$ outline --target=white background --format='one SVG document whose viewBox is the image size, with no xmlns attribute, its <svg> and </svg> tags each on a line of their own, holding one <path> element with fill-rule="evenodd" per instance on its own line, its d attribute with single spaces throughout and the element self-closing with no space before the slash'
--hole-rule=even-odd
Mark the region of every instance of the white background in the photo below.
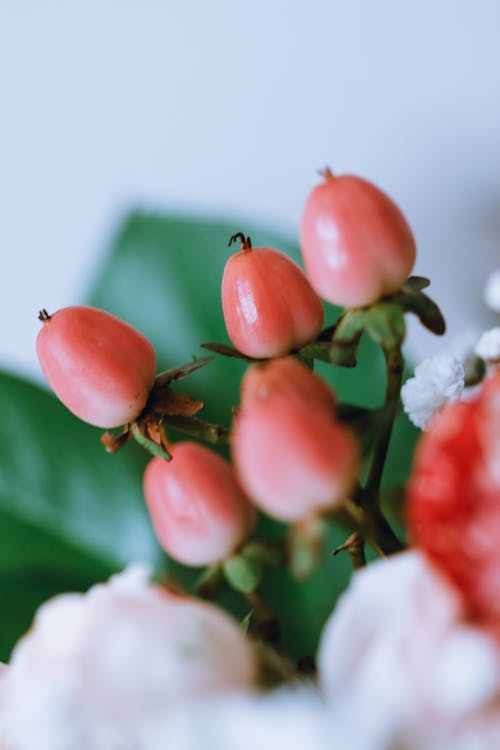
<svg viewBox="0 0 500 750">
<path fill-rule="evenodd" d="M 488 272 L 500 264 L 500 3 L 496 0 L 354 0 L 270 0 L 193 2 L 141 0 L 88 0 L 84 2 L 0 0 L 0 227 L 2 331 L 0 339 L 0 365 L 39 377 L 34 348 L 39 307 L 53 309 L 81 301 L 101 253 L 126 208 L 137 205 L 173 208 L 230 217 L 249 217 L 296 234 L 304 198 L 317 179 L 314 171 L 328 163 L 336 173 L 354 172 L 374 181 L 400 204 L 415 231 L 420 251 L 417 272 L 433 277 L 432 291 L 450 320 L 451 334 L 495 322 L 481 306 L 481 290 Z M 430 335 L 415 338 L 417 357 L 432 346 Z"/>
</svg>

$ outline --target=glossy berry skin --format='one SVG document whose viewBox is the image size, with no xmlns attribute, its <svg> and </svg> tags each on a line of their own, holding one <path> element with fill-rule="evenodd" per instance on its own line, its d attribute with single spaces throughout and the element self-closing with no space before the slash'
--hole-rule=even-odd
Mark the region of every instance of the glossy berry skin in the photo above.
<svg viewBox="0 0 500 750">
<path fill-rule="evenodd" d="M 500 372 L 486 380 L 478 396 L 472 401 L 455 403 L 446 407 L 432 419 L 427 432 L 423 433 L 418 445 L 407 498 L 407 519 L 411 538 L 453 582 L 461 593 L 470 616 L 493 632 L 500 641 Z"/>
<path fill-rule="evenodd" d="M 354 435 L 335 418 L 335 399 L 323 381 L 295 360 L 288 358 L 254 366 L 248 370 L 243 380 L 241 407 L 236 416 L 232 436 L 232 453 L 236 469 L 242 485 L 256 505 L 272 517 L 287 522 L 299 522 L 328 510 L 334 510 L 353 483 L 359 464 L 358 448 Z M 277 368 L 281 379 L 274 375 Z"/>
<path fill-rule="evenodd" d="M 416 250 L 413 235 L 402 213 L 392 200 L 376 186 L 361 178 L 349 175 L 336 177 L 327 172 L 323 183 L 314 188 L 306 203 L 301 223 L 300 240 L 305 269 L 312 285 L 321 297 L 336 305 L 350 307 L 369 305 L 383 296 L 397 291 L 408 277 L 414 265 Z"/>
<path fill-rule="evenodd" d="M 252 367 L 248 369 L 241 383 L 241 399 L 245 407 L 277 399 L 282 399 L 288 402 L 293 401 L 313 407 L 318 410 L 323 410 L 330 415 L 334 415 L 336 407 L 336 401 L 335 394 L 323 379 L 312 372 L 295 358 L 291 357 L 284 357 L 261 366 Z"/>
<path fill-rule="evenodd" d="M 221 293 L 224 318 L 229 337 L 236 348 L 248 356 L 259 358 L 278 357 L 313 340 L 320 331 L 323 321 L 323 305 L 302 270 L 288 257 L 277 250 L 265 247 L 253 248 L 243 245 L 243 249 L 229 258 L 224 269 Z"/>
<path fill-rule="evenodd" d="M 120 319 L 100 309 L 82 306 L 65 307 L 43 320 L 43 326 L 37 337 L 37 354 L 47 382 L 64 405 L 82 420 L 102 428 L 118 427 L 136 419 L 144 408 L 155 380 L 156 358 L 152 345 L 142 334 Z"/>
<path fill-rule="evenodd" d="M 246 537 L 254 525 L 255 511 L 248 501 L 229 463 L 209 449 L 197 443 L 187 441 L 177 443 L 171 448 L 172 460 L 168 462 L 161 458 L 154 458 L 147 466 L 143 482 L 144 494 L 157 536 L 162 546 L 169 555 L 178 561 L 188 565 L 210 565 L 226 559 Z"/>
</svg>

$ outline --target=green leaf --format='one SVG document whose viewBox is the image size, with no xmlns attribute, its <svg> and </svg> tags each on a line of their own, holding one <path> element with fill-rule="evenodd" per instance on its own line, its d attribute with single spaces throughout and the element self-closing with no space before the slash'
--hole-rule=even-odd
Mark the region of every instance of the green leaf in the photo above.
<svg viewBox="0 0 500 750">
<path fill-rule="evenodd" d="M 132 559 L 158 560 L 158 550 L 142 496 L 141 477 L 145 462 L 141 451 L 129 444 L 121 453 L 109 456 L 99 442 L 100 430 L 85 424 L 72 415 L 50 394 L 37 386 L 13 377 L 0 374 L 0 509 L 20 521 L 25 521 L 61 539 L 94 558 L 116 567 Z"/>
<path fill-rule="evenodd" d="M 441 311 L 435 302 L 422 292 L 411 296 L 406 302 L 406 309 L 411 312 L 417 315 L 424 326 L 437 335 L 443 335 L 446 330 L 446 323 Z"/>
<path fill-rule="evenodd" d="M 195 358 L 190 362 L 165 370 L 157 375 L 154 387 L 165 386 L 172 382 L 186 377 L 203 367 L 211 363 L 215 358 L 211 356 L 209 357 Z"/>
<path fill-rule="evenodd" d="M 426 288 L 430 285 L 430 281 L 428 278 L 420 276 L 410 276 L 407 280 L 403 286 L 403 290 L 412 291 L 420 291 Z"/>
<path fill-rule="evenodd" d="M 424 326 L 437 335 L 441 335 L 445 333 L 446 327 L 445 319 L 436 303 L 420 290 L 414 289 L 405 285 L 401 291 L 395 294 L 390 297 L 391 301 L 397 304 L 406 312 L 412 312 L 418 317 Z"/>
<path fill-rule="evenodd" d="M 21 635 L 27 631 L 31 624 L 35 610 L 48 598 L 63 591 L 73 590 L 84 590 L 97 581 L 105 580 L 114 570 L 110 565 L 89 556 L 61 540 L 56 536 L 41 530 L 39 526 L 31 525 L 24 520 L 16 520 L 11 514 L 0 511 L 0 599 L 2 603 L 0 623 L 0 661 L 7 661 L 12 648 Z"/>
<path fill-rule="evenodd" d="M 238 591 L 245 593 L 250 593 L 256 590 L 262 578 L 263 570 L 259 562 L 254 558 L 241 555 L 236 555 L 226 560 L 223 564 L 223 570 L 227 580 L 232 587 Z"/>
<path fill-rule="evenodd" d="M 246 362 L 253 363 L 263 361 L 246 355 L 233 347 L 225 344 L 214 342 L 206 342 L 199 345 L 203 348 L 218 354 L 235 359 L 241 360 Z"/>
<path fill-rule="evenodd" d="M 141 451 L 128 445 L 120 455 L 107 455 L 99 440 L 100 431 L 79 421 L 45 390 L 18 378 L 0 374 L 0 564 L 0 597 L 3 612 L 9 612 L 9 624 L 3 614 L 0 626 L 0 658 L 5 657 L 14 640 L 21 635 L 40 600 L 61 590 L 85 588 L 135 559 L 144 559 L 158 564 L 161 557 L 142 498 L 141 479 L 144 461 Z"/>
<path fill-rule="evenodd" d="M 385 349 L 392 349 L 401 345 L 404 339 L 406 329 L 403 311 L 399 305 L 393 302 L 379 302 L 365 310 L 364 316 L 365 328 L 366 331 L 374 341 Z"/>
</svg>

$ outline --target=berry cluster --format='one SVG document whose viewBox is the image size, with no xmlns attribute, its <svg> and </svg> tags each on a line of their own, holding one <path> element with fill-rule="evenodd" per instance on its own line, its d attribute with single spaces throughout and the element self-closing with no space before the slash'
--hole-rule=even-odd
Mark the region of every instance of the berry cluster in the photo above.
<svg viewBox="0 0 500 750">
<path fill-rule="evenodd" d="M 304 210 L 300 235 L 305 272 L 281 251 L 253 245 L 241 231 L 229 238 L 242 246 L 225 264 L 221 290 L 223 315 L 231 344 L 207 343 L 204 349 L 248 363 L 229 428 L 198 418 L 203 402 L 173 386 L 213 359 L 207 356 L 156 374 L 155 350 L 143 335 L 108 312 L 88 307 L 68 307 L 50 315 L 43 309 L 37 351 L 45 377 L 61 401 L 80 419 L 107 430 L 122 427 L 119 433 L 106 432 L 101 439 L 108 452 L 117 451 L 132 437 L 153 456 L 144 472 L 143 493 L 158 540 L 169 556 L 185 565 L 206 567 L 195 585 L 196 594 L 209 599 L 230 588 L 244 595 L 251 608 L 242 624 L 254 643 L 214 607 L 147 584 L 142 573 L 132 570 L 108 586 L 46 610 L 34 636 L 18 649 L 11 680 L 26 667 L 26 680 L 33 684 L 31 648 L 36 656 L 52 611 L 56 612 L 54 623 L 76 624 L 75 609 L 89 628 L 78 627 L 77 672 L 87 647 L 102 630 L 103 665 L 114 675 L 128 658 L 108 659 L 110 618 L 127 611 L 118 639 L 125 648 L 142 639 L 147 649 L 133 664 L 136 703 L 156 692 L 161 699 L 185 685 L 185 695 L 231 687 L 246 688 L 257 680 L 268 685 L 315 671 L 312 658 L 293 666 L 281 641 L 279 624 L 258 590 L 266 572 L 287 566 L 296 578 L 306 577 L 321 559 L 324 526 L 331 520 L 347 529 L 347 540 L 333 552 L 348 551 L 354 568 L 366 566 L 365 544 L 384 558 L 405 548 L 388 521 L 381 484 L 399 398 L 413 422 L 423 429 L 406 493 L 406 524 L 413 549 L 379 562 L 358 574 L 325 626 L 318 657 L 318 684 L 338 715 L 357 725 L 360 703 L 370 703 L 370 747 L 387 747 L 432 720 L 454 733 L 467 717 L 478 725 L 483 714 L 500 738 L 500 721 L 489 713 L 500 701 L 500 512 L 500 407 L 499 328 L 476 346 L 474 369 L 445 354 L 422 363 L 402 390 L 405 313 L 414 313 L 431 332 L 443 334 L 446 326 L 437 305 L 424 292 L 429 280 L 411 274 L 416 255 L 413 235 L 397 206 L 373 184 L 354 176 L 337 177 L 325 169 L 323 182 L 312 191 Z M 342 402 L 314 368 L 316 360 L 334 367 L 356 367 L 359 344 L 364 335 L 380 346 L 387 367 L 385 402 L 374 410 Z M 258 511 L 278 521 L 286 530 L 270 539 L 261 538 L 257 524 Z M 45 696 L 47 674 L 52 672 L 50 648 L 33 685 Z M 151 688 L 149 664 L 159 650 L 166 660 L 157 685 Z M 335 321 L 324 326 L 323 299 L 343 308 Z M 72 689 L 71 713 L 88 699 Z M 57 702 L 66 678 L 55 670 Z M 107 672 L 102 669 L 97 682 L 106 684 Z M 180 431 L 188 440 L 172 439 Z"/>
<path fill-rule="evenodd" d="M 249 237 L 237 232 L 228 243 L 239 242 L 242 248 L 228 259 L 222 278 L 221 295 L 225 324 L 232 344 L 204 344 L 212 352 L 245 360 L 250 364 L 241 384 L 241 397 L 229 428 L 203 421 L 196 416 L 204 404 L 194 396 L 174 390 L 173 384 L 211 361 L 208 356 L 157 374 L 155 352 L 143 335 L 106 311 L 87 307 L 68 307 L 51 315 L 42 310 L 37 349 L 43 372 L 58 397 L 77 417 L 105 429 L 123 426 L 121 434 L 105 433 L 101 438 L 107 450 L 116 451 L 132 436 L 154 456 L 145 470 L 143 489 L 155 532 L 166 553 L 185 565 L 210 567 L 230 585 L 246 593 L 255 591 L 266 568 L 289 564 L 297 574 L 307 574 L 312 566 L 296 562 L 305 549 L 317 563 L 317 531 L 324 520 L 334 519 L 352 532 L 344 545 L 356 568 L 364 564 L 365 541 L 382 555 L 403 549 L 382 511 L 380 485 L 402 382 L 403 362 L 401 347 L 405 334 L 404 313 L 413 312 L 433 333 L 444 333 L 444 322 L 437 306 L 421 291 L 430 283 L 420 276 L 408 277 L 415 260 L 415 241 L 402 213 L 384 193 L 365 180 L 352 176 L 335 176 L 326 169 L 323 182 L 313 190 L 305 205 L 300 234 L 306 273 L 284 253 L 268 247 L 253 247 Z M 381 346 L 387 367 L 386 399 L 380 409 L 370 410 L 339 402 L 330 386 L 313 369 L 315 359 L 337 366 L 354 367 L 361 336 L 365 334 Z M 434 505 L 418 503 L 426 468 L 412 484 L 409 519 L 416 541 L 437 558 L 454 554 L 459 542 L 425 532 Z M 251 539 L 258 510 L 292 527 L 283 544 Z M 345 307 L 334 324 L 323 327 L 323 300 Z M 228 444 L 231 460 L 203 444 Z M 462 557 L 451 574 L 465 588 Z M 191 439 L 172 443 L 171 429 L 185 433 Z M 460 470 L 470 478 L 470 498 L 476 489 L 464 458 Z M 425 444 L 416 463 L 429 464 Z M 456 407 L 466 412 L 472 404 Z"/>
<path fill-rule="evenodd" d="M 155 376 L 155 354 L 151 345 L 137 330 L 100 309 L 69 307 L 50 315 L 43 311 L 40 316 L 43 324 L 36 347 L 46 379 L 63 403 L 81 419 L 106 429 L 126 425 L 122 436 L 104 435 L 104 442 L 109 451 L 119 448 L 131 433 L 156 455 L 145 472 L 144 493 L 158 538 L 169 555 L 188 565 L 211 565 L 228 559 L 246 540 L 255 523 L 254 505 L 280 521 L 296 524 L 338 509 L 355 489 L 361 451 L 354 432 L 339 419 L 335 396 L 329 386 L 307 366 L 312 359 L 304 353 L 313 345 L 312 358 L 330 359 L 346 337 L 341 324 L 336 332 L 322 331 L 323 305 L 319 295 L 333 303 L 369 310 L 368 306 L 401 289 L 415 261 L 414 239 L 399 209 L 378 188 L 355 176 L 335 177 L 327 169 L 323 183 L 314 189 L 305 206 L 301 234 L 302 251 L 309 277 L 284 253 L 268 247 L 252 248 L 251 239 L 238 232 L 228 244 L 240 240 L 241 250 L 228 259 L 224 272 L 221 293 L 224 318 L 234 354 L 254 361 L 242 381 L 241 400 L 229 435 L 233 465 L 196 441 L 171 445 L 167 432 L 169 423 L 193 434 L 194 415 L 203 405 L 194 398 L 174 392 L 170 387 L 172 381 L 189 373 L 197 364 Z M 211 443 L 227 437 L 224 429 L 196 421 Z M 347 344 L 354 348 L 363 328 L 359 313 L 354 333 L 347 333 Z"/>
</svg>

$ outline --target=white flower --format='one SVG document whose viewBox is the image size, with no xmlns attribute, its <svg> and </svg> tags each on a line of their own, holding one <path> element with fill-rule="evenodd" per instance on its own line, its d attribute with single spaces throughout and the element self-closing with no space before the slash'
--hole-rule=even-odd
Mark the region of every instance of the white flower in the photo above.
<svg viewBox="0 0 500 750">
<path fill-rule="evenodd" d="M 171 594 L 147 582 L 147 570 L 134 566 L 107 584 L 95 586 L 86 594 L 67 594 L 54 598 L 39 609 L 32 629 L 16 646 L 9 666 L 0 680 L 0 743 L 18 750 L 134 750 L 143 746 L 145 728 L 172 716 L 182 702 L 195 697 L 248 688 L 254 680 L 255 662 L 253 650 L 237 625 L 230 617 L 212 605 Z"/>
<path fill-rule="evenodd" d="M 495 362 L 500 360 L 500 327 L 496 327 L 483 333 L 476 345 L 475 350 L 476 355 L 487 361 Z"/>
<path fill-rule="evenodd" d="M 445 404 L 458 398 L 464 387 L 464 368 L 462 363 L 454 357 L 447 355 L 437 355 L 423 360 L 415 369 L 414 377 L 406 381 L 401 390 L 401 395 L 404 409 L 413 423 L 417 426 L 424 429 L 434 413 Z"/>
<path fill-rule="evenodd" d="M 310 689 L 293 690 L 283 689 L 270 694 L 232 696 L 209 702 L 199 702 L 194 713 L 190 706 L 184 706 L 184 715 L 179 715 L 179 734 L 183 739 L 183 746 L 194 750 L 288 750 L 329 750 L 340 745 L 332 745 L 332 733 L 336 734 L 336 729 L 331 727 L 327 709 L 319 696 Z M 159 743 L 151 749 L 157 750 L 167 745 Z M 177 749 L 177 745 L 168 747 Z"/>
<path fill-rule="evenodd" d="M 484 298 L 486 305 L 495 311 L 500 313 L 500 268 L 492 272 L 488 279 L 484 289 Z"/>
<path fill-rule="evenodd" d="M 423 750 L 470 746 L 459 743 L 467 737 L 476 737 L 476 747 L 487 748 L 500 747 L 500 712 L 494 701 L 500 701 L 500 656 L 497 645 L 485 634 L 462 621 L 461 603 L 456 592 L 426 561 L 418 552 L 411 551 L 374 563 L 357 573 L 324 629 L 318 659 L 321 682 L 337 724 L 353 727 L 353 745 L 368 750 L 387 750 L 394 747 Z M 494 736 L 498 744 L 480 740 Z M 371 738 L 363 745 L 356 737 Z"/>
</svg>

